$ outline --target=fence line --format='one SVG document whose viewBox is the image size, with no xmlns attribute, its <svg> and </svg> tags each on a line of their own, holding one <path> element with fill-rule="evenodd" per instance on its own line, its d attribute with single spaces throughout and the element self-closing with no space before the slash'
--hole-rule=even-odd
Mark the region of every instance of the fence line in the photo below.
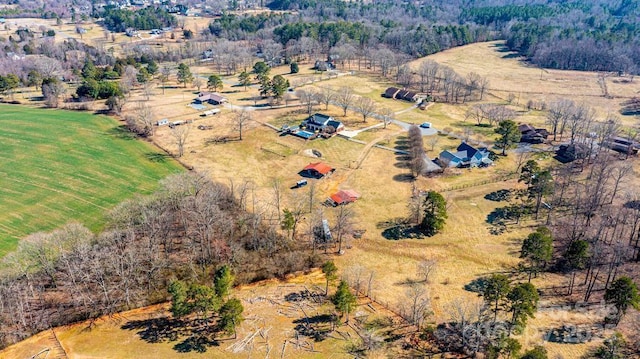
<svg viewBox="0 0 640 359">
<path fill-rule="evenodd" d="M 515 173 L 509 175 L 493 178 L 482 181 L 470 183 L 460 184 L 461 185 L 452 186 L 441 191 L 446 192 L 475 187 L 493 183 L 501 182 L 517 178 L 517 174 Z"/>
</svg>

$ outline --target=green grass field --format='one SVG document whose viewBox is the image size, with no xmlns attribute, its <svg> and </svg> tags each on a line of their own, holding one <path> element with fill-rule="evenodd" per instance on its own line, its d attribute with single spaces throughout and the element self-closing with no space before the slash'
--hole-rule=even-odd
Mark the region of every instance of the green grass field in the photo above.
<svg viewBox="0 0 640 359">
<path fill-rule="evenodd" d="M 0 256 L 15 248 L 19 239 L 37 231 L 49 231 L 72 221 L 77 221 L 96 231 L 102 228 L 106 211 L 125 199 L 137 194 L 151 193 L 157 186 L 159 180 L 170 174 L 181 171 L 179 164 L 163 155 L 158 149 L 147 143 L 135 139 L 113 119 L 80 112 L 38 109 L 0 104 Z"/>
</svg>

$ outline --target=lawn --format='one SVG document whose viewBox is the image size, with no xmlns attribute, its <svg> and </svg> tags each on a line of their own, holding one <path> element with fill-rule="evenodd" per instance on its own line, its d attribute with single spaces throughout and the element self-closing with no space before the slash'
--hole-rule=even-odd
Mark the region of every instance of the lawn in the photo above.
<svg viewBox="0 0 640 359">
<path fill-rule="evenodd" d="M 98 232 L 104 224 L 104 213 L 118 203 L 136 194 L 151 193 L 157 186 L 159 180 L 172 173 L 182 171 L 178 163 L 166 157 L 150 144 L 136 140 L 113 119 L 84 113 L 55 110 L 46 110 L 6 105 L 0 105 L 0 154 L 0 256 L 15 248 L 19 239 L 39 231 L 49 231 L 71 221 L 77 221 Z"/>
</svg>

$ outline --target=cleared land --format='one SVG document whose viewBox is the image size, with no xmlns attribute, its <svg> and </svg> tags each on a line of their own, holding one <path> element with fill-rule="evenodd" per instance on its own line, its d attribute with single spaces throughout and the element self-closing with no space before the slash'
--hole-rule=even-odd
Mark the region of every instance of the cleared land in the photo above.
<svg viewBox="0 0 640 359">
<path fill-rule="evenodd" d="M 135 139 L 117 122 L 111 118 L 78 112 L 36 109 L 18 106 L 0 105 L 0 154 L 0 235 L 0 256 L 15 247 L 19 239 L 37 231 L 49 231 L 71 221 L 78 221 L 93 230 L 99 230 L 103 224 L 105 212 L 125 199 L 137 194 L 150 193 L 156 188 L 159 180 L 172 173 L 181 171 L 181 167 L 152 145 Z"/>
</svg>

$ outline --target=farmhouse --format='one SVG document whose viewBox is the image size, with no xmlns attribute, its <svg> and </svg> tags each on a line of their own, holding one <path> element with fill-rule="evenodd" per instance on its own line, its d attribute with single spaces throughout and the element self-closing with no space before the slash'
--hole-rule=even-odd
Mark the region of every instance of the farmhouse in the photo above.
<svg viewBox="0 0 640 359">
<path fill-rule="evenodd" d="M 479 148 L 477 149 L 463 141 L 457 148 L 455 152 L 447 150 L 441 152 L 438 158 L 438 161 L 442 167 L 456 167 L 460 168 L 465 167 L 473 167 L 484 166 L 492 164 L 494 162 L 489 157 L 489 151 L 485 148 Z"/>
<path fill-rule="evenodd" d="M 303 121 L 300 127 L 304 127 L 307 131 L 316 132 L 314 131 L 331 133 L 343 131 L 344 125 L 340 122 L 329 116 L 322 114 L 316 113 Z"/>
<path fill-rule="evenodd" d="M 228 102 L 226 98 L 217 93 L 204 92 L 200 92 L 195 100 L 197 104 L 209 103 L 215 105 L 219 105 Z"/>
<path fill-rule="evenodd" d="M 318 162 L 316 163 L 311 163 L 305 167 L 303 169 L 299 174 L 305 177 L 321 178 L 334 172 L 336 170 L 323 162 Z"/>
<path fill-rule="evenodd" d="M 355 202 L 360 196 L 359 194 L 352 190 L 341 190 L 331 195 L 327 202 L 332 205 L 335 206 L 341 205 L 345 205 L 349 203 Z"/>
<path fill-rule="evenodd" d="M 543 143 L 548 137 L 550 133 L 546 129 L 540 128 L 535 128 L 528 124 L 522 124 L 517 127 L 521 134 L 521 138 L 520 142 L 533 143 Z"/>
</svg>

